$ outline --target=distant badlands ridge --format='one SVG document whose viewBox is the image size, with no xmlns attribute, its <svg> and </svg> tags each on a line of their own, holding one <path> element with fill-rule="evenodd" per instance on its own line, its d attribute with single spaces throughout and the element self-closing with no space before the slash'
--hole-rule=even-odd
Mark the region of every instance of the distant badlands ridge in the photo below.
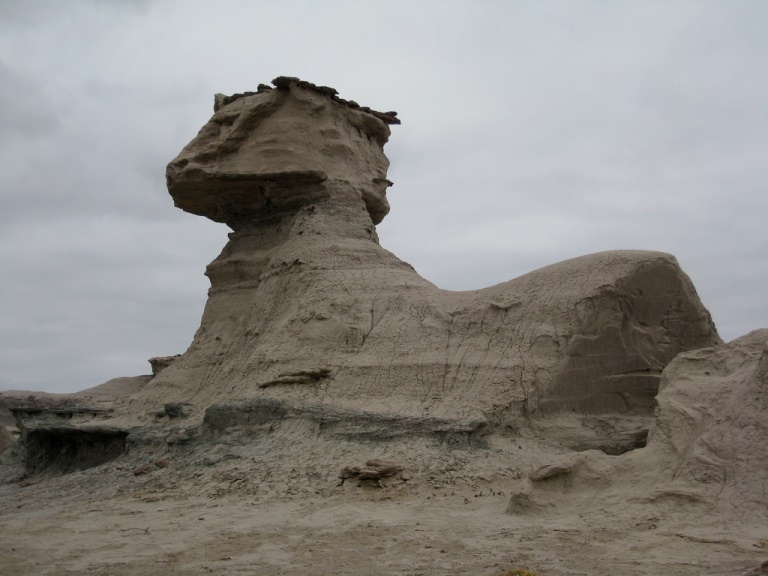
<svg viewBox="0 0 768 576">
<path fill-rule="evenodd" d="M 349 436 L 384 437 L 391 434 L 478 436 L 514 432 L 523 423 L 563 413 L 614 423 L 597 431 L 591 426 L 559 437 L 579 448 L 600 447 L 615 454 L 644 445 L 663 371 L 679 353 L 722 345 L 709 314 L 673 256 L 655 251 L 609 251 L 561 262 L 486 289 L 462 292 L 440 290 L 379 244 L 375 226 L 388 214 L 388 161 L 383 152 L 392 124 L 400 124 L 395 112 L 378 112 L 338 97 L 335 89 L 281 76 L 255 92 L 215 97 L 214 115 L 166 169 L 168 189 L 177 208 L 227 224 L 232 230 L 222 253 L 205 269 L 211 285 L 201 323 L 188 350 L 179 356 L 153 359 L 155 375 L 117 379 L 94 390 L 46 401 L 40 397 L 1 401 L 12 406 L 23 436 L 18 451 L 33 467 L 42 468 L 58 446 L 101 443 L 103 459 L 144 446 L 191 449 L 211 431 L 301 418 Z"/>
</svg>

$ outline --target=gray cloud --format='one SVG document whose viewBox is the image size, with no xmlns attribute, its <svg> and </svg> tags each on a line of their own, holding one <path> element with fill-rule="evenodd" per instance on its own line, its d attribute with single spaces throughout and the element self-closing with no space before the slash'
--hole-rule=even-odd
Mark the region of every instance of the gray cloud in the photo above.
<svg viewBox="0 0 768 576">
<path fill-rule="evenodd" d="M 106 3 L 87 0 L 66 2 L 0 2 L 0 268 L 0 387 L 74 391 L 116 376 L 144 373 L 148 356 L 182 352 L 191 340 L 207 294 L 203 269 L 225 244 L 227 228 L 175 210 L 164 186 L 164 168 L 210 116 L 213 93 L 250 90 L 278 75 L 295 75 L 340 89 L 341 95 L 378 109 L 398 109 L 403 120 L 389 143 L 392 212 L 378 228 L 383 244 L 443 288 L 468 290 L 500 282 L 559 260 L 601 250 L 628 248 L 663 250 L 675 254 L 696 285 L 725 339 L 768 325 L 767 167 L 768 147 L 768 40 L 762 30 L 768 7 L 762 0 L 651 2 L 363 2 L 218 3 L 172 0 Z"/>
</svg>

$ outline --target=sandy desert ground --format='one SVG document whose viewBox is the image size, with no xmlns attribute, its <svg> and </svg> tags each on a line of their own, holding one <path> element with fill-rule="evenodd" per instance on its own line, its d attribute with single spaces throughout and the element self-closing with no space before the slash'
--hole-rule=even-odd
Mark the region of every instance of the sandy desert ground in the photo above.
<svg viewBox="0 0 768 576">
<path fill-rule="evenodd" d="M 195 460 L 170 457 L 165 468 L 153 464 L 147 474 L 134 475 L 133 470 L 148 459 L 146 454 L 123 457 L 101 466 L 63 475 L 41 475 L 0 485 L 0 553 L 3 575 L 60 575 L 249 574 L 498 575 L 520 567 L 542 576 L 585 575 L 739 575 L 768 557 L 768 528 L 729 522 L 679 498 L 647 499 L 611 482 L 602 489 L 553 485 L 544 506 L 507 514 L 509 499 L 527 483 L 525 465 L 557 459 L 563 451 L 534 438 L 494 438 L 483 448 L 451 447 L 402 441 L 388 446 L 305 441 L 298 435 L 253 445 L 221 447 Z M 383 481 L 383 489 L 370 482 L 338 482 L 339 463 L 355 464 L 376 455 L 401 462 L 407 471 Z"/>
</svg>

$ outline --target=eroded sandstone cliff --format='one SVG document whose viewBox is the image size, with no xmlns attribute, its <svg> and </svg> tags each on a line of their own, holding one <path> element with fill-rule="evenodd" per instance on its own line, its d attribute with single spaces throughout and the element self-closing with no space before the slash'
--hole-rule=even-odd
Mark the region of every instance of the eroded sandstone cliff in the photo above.
<svg viewBox="0 0 768 576">
<path fill-rule="evenodd" d="M 283 76 L 251 93 L 215 97 L 214 116 L 167 167 L 168 190 L 179 208 L 226 224 L 233 230 L 223 251 L 206 269 L 212 285 L 201 323 L 188 350 L 178 358 L 154 359 L 155 375 L 139 393 L 114 402 L 89 425 L 80 410 L 76 428 L 110 436 L 127 431 L 129 443 L 186 442 L 200 434 L 236 423 L 262 425 L 274 419 L 305 416 L 322 426 L 331 421 L 352 423 L 350 427 L 421 429 L 473 432 L 517 427 L 520 421 L 551 413 L 651 415 L 662 369 L 680 352 L 721 343 L 714 326 L 689 280 L 672 256 L 658 252 L 610 251 L 561 262 L 487 289 L 464 292 L 441 291 L 379 244 L 375 226 L 390 211 L 386 194 L 388 161 L 383 152 L 392 124 L 400 123 L 395 112 L 380 113 L 339 98 L 334 90 Z"/>
<path fill-rule="evenodd" d="M 768 453 L 763 445 L 768 431 L 768 329 L 761 329 L 724 344 L 681 353 L 663 371 L 656 415 L 645 447 L 614 458 L 594 450 L 577 454 L 569 453 L 531 471 L 527 484 L 510 498 L 507 513 L 531 515 L 569 505 L 576 500 L 587 504 L 597 497 L 603 505 L 636 517 L 653 513 L 655 518 L 679 517 L 691 526 L 717 519 L 718 528 L 728 535 L 751 528 L 763 529 L 768 518 L 765 488 L 768 483 Z"/>
<path fill-rule="evenodd" d="M 559 263 L 488 289 L 461 293 L 440 290 L 379 245 L 374 227 L 390 209 L 386 198 L 388 161 L 382 152 L 396 113 L 377 113 L 337 99 L 334 90 L 280 77 L 272 90 L 262 85 L 257 93 L 217 98 L 214 116 L 168 168 L 168 188 L 178 207 L 226 223 L 234 230 L 222 254 L 206 269 L 212 285 L 201 325 L 188 352 L 150 383 L 144 395 L 156 402 L 167 398 L 202 406 L 234 397 L 265 397 L 391 414 L 498 420 L 539 410 L 573 410 L 584 413 L 649 412 L 662 368 L 679 352 L 720 342 L 716 331 L 688 278 L 670 255 L 648 252 L 606 252 Z"/>
</svg>

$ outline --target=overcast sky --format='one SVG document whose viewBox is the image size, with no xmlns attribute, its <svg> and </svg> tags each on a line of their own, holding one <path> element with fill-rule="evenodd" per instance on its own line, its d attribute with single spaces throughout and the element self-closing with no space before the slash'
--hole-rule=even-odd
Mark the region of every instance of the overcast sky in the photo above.
<svg viewBox="0 0 768 576">
<path fill-rule="evenodd" d="M 225 245 L 228 227 L 176 210 L 165 188 L 164 167 L 212 115 L 213 93 L 245 92 L 284 74 L 335 87 L 343 97 L 380 110 L 398 110 L 401 120 L 385 150 L 391 161 L 390 214 L 378 228 L 382 244 L 443 289 L 485 288 L 566 258 L 610 249 L 649 249 L 673 253 L 692 280 L 726 341 L 768 324 L 768 4 L 765 0 L 520 1 L 350 1 L 0 0 L 0 389 L 78 391 L 114 377 L 149 373 L 148 357 L 184 352 L 199 323 L 209 284 L 202 272 Z"/>
</svg>

